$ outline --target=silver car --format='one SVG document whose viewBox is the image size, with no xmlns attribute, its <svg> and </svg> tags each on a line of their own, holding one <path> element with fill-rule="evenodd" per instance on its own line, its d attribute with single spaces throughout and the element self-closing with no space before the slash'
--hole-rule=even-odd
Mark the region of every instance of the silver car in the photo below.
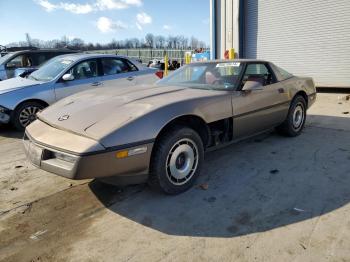
<svg viewBox="0 0 350 262">
<path fill-rule="evenodd" d="M 0 81 L 6 80 L 17 76 L 16 73 L 21 73 L 30 71 L 32 72 L 39 68 L 43 64 L 50 59 L 60 55 L 70 54 L 77 53 L 77 51 L 66 49 L 40 49 L 34 48 L 30 50 L 24 50 L 7 53 L 0 57 Z"/>
<path fill-rule="evenodd" d="M 110 88 L 125 87 L 143 84 L 151 84 L 158 80 L 157 71 L 146 67 L 139 63 L 128 58 L 114 55 L 94 54 L 71 54 L 56 57 L 50 60 L 38 70 L 34 72 L 27 78 L 21 78 L 19 77 L 0 82 L 0 124 L 5 124 L 10 122 L 19 130 L 23 130 L 29 124 L 36 119 L 36 113 L 46 107 L 63 98 L 79 92 L 94 88 L 99 88 L 103 86 L 109 86 Z"/>
</svg>

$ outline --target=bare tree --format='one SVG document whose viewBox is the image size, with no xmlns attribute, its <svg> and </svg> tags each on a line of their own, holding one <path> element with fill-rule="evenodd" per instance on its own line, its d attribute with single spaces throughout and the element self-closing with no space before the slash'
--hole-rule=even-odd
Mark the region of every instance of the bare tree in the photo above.
<svg viewBox="0 0 350 262">
<path fill-rule="evenodd" d="M 194 49 L 199 47 L 199 40 L 196 38 L 192 36 L 190 42 L 191 49 Z"/>
<path fill-rule="evenodd" d="M 29 36 L 29 33 L 26 33 L 26 38 L 28 46 L 32 46 L 30 34 Z"/>
<path fill-rule="evenodd" d="M 63 44 L 63 47 L 67 47 L 69 44 L 69 39 L 65 34 L 63 37 L 62 35 L 61 42 L 62 46 Z"/>
<path fill-rule="evenodd" d="M 74 38 L 74 39 L 70 41 L 69 46 L 69 47 L 73 47 L 71 48 L 79 50 L 82 49 L 84 46 L 84 41 L 82 39 L 78 38 Z"/>
<path fill-rule="evenodd" d="M 200 41 L 196 38 L 191 36 L 190 40 L 182 35 L 165 37 L 160 35 L 155 36 L 149 32 L 143 39 L 133 38 L 122 40 L 118 40 L 112 39 L 112 41 L 108 43 L 104 44 L 96 43 L 85 43 L 81 38 L 75 38 L 71 40 L 66 36 L 64 36 L 60 39 L 55 39 L 46 41 L 38 39 L 34 39 L 29 36 L 29 34 L 26 34 L 26 41 L 22 41 L 10 43 L 5 46 L 10 47 L 28 47 L 30 41 L 30 46 L 41 48 L 67 48 L 67 47 L 79 50 L 93 50 L 112 49 L 135 48 L 155 48 L 153 47 L 164 49 L 162 48 L 175 49 L 186 49 L 190 47 L 191 49 L 202 48 L 208 47 L 204 41 Z"/>
<path fill-rule="evenodd" d="M 164 48 L 165 46 L 165 41 L 166 43 L 165 38 L 165 37 L 160 35 L 158 36 L 156 36 L 155 39 L 155 44 L 156 48 Z"/>
<path fill-rule="evenodd" d="M 169 36 L 167 40 L 167 47 L 173 49 L 175 49 L 176 48 L 177 38 L 173 36 Z"/>
<path fill-rule="evenodd" d="M 145 36 L 145 41 L 147 46 L 151 48 L 154 48 L 155 38 L 153 34 L 149 33 Z"/>
<path fill-rule="evenodd" d="M 182 36 L 180 40 L 180 44 L 182 49 L 187 49 L 188 47 L 188 38 Z"/>
</svg>

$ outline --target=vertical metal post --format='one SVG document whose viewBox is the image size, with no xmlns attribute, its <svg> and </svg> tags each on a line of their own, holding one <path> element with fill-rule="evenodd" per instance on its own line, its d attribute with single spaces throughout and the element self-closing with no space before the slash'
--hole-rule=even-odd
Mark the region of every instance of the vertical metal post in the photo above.
<svg viewBox="0 0 350 262">
<path fill-rule="evenodd" d="M 230 48 L 229 51 L 229 59 L 234 59 L 235 57 L 235 49 L 234 48 Z"/>
<path fill-rule="evenodd" d="M 168 74 L 168 56 L 169 55 L 165 54 L 164 59 L 164 76 L 167 76 Z"/>
<path fill-rule="evenodd" d="M 216 59 L 216 45 L 218 40 L 217 39 L 216 29 L 217 25 L 217 16 L 216 12 L 217 0 L 210 0 L 210 59 Z"/>
</svg>

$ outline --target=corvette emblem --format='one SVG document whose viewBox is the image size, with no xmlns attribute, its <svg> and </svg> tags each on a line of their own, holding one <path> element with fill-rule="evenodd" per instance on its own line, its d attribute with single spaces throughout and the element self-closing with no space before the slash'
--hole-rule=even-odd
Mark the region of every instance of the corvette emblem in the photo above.
<svg viewBox="0 0 350 262">
<path fill-rule="evenodd" d="M 63 121 L 68 120 L 70 116 L 68 115 L 64 115 L 60 117 L 59 116 L 58 121 Z"/>
</svg>

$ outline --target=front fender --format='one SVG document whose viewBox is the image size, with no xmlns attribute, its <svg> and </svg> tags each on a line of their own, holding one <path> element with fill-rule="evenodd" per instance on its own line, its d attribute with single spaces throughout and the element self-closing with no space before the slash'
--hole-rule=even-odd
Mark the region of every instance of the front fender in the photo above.
<svg viewBox="0 0 350 262">
<path fill-rule="evenodd" d="M 100 143 L 106 147 L 110 147 L 146 141 L 154 140 L 165 126 L 174 119 L 181 116 L 190 115 L 196 116 L 202 119 L 207 123 L 213 122 L 222 119 L 227 118 L 232 116 L 232 109 L 231 96 L 226 94 L 224 95 L 182 101 L 160 107 L 146 113 L 133 119 L 129 119 L 127 123 L 100 139 Z M 99 125 L 90 128 L 88 133 L 94 133 L 99 132 Z M 110 118 L 106 118 L 102 124 L 106 124 L 106 121 L 114 121 Z"/>
<path fill-rule="evenodd" d="M 43 85 L 38 85 L 14 90 L 6 93 L 0 94 L 0 105 L 1 105 L 11 110 L 13 110 L 21 103 L 28 100 L 39 100 L 43 101 L 49 105 L 55 102 L 55 95 L 52 88 L 45 84 L 41 84 Z"/>
</svg>

